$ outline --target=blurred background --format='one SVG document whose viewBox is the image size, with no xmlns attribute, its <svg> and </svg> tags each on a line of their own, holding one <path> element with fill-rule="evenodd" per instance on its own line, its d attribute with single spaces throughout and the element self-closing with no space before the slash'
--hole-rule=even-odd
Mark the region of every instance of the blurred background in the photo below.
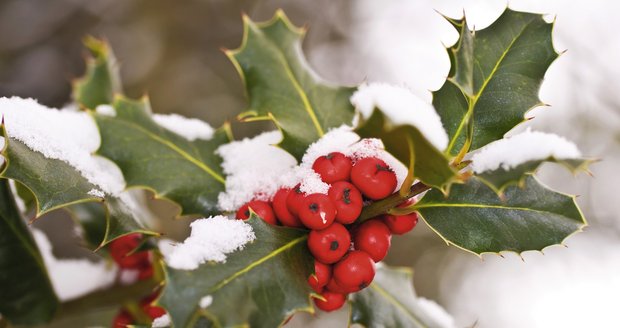
<svg viewBox="0 0 620 328">
<path fill-rule="evenodd" d="M 246 105 L 241 81 L 220 48 L 236 48 L 241 42 L 243 11 L 255 20 L 268 20 L 277 8 L 283 8 L 295 24 L 310 26 L 303 48 L 311 64 L 325 78 L 340 83 L 357 84 L 363 81 L 381 81 L 405 85 L 430 100 L 428 90 L 438 90 L 448 73 L 449 63 L 444 47 L 456 42 L 457 34 L 439 13 L 459 18 L 464 10 L 471 25 L 480 30 L 494 21 L 507 6 L 503 1 L 412 0 L 358 1 L 182 0 L 0 0 L 0 96 L 34 97 L 47 106 L 61 107 L 70 101 L 70 81 L 83 73 L 85 51 L 80 40 L 88 34 L 109 40 L 121 64 L 121 73 L 127 94 L 136 97 L 149 93 L 155 113 L 173 112 L 202 119 L 217 127 L 230 119 L 236 138 L 251 136 L 273 127 L 268 123 L 236 123 L 234 118 Z M 616 183 L 620 184 L 617 169 L 620 165 L 620 100 L 617 91 L 620 86 L 620 41 L 614 25 L 620 4 L 611 0 L 571 1 L 512 0 L 511 9 L 546 13 L 548 19 L 557 21 L 554 33 L 556 50 L 567 50 L 548 70 L 541 92 L 541 99 L 552 106 L 535 109 L 527 115 L 536 117 L 526 126 L 563 135 L 578 144 L 584 154 L 603 160 L 591 167 L 593 178 L 584 174 L 575 177 L 550 165 L 541 169 L 540 178 L 555 189 L 580 195 L 578 199 L 590 224 L 583 233 L 570 237 L 566 242 L 567 247 L 555 246 L 538 253 L 486 255 L 482 259 L 447 246 L 422 224 L 410 235 L 393 239 L 394 246 L 387 260 L 388 264 L 412 266 L 415 270 L 414 284 L 419 295 L 437 301 L 454 317 L 455 327 L 620 327 L 620 319 L 616 313 L 620 291 L 620 206 Z M 67 217 L 57 213 L 56 217 L 39 220 L 34 226 L 48 231 L 58 258 L 91 257 L 90 251 L 78 247 Z M 187 233 L 188 220 L 173 221 L 174 207 L 164 202 L 155 202 L 152 210 L 172 232 L 170 237 L 180 239 Z M 316 319 L 298 315 L 292 324 L 297 326 L 346 327 L 346 311 Z"/>
</svg>

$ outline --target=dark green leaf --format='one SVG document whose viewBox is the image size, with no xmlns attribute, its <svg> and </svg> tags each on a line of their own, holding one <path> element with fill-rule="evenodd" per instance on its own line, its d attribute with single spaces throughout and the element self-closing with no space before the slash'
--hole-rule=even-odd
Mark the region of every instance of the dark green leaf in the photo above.
<svg viewBox="0 0 620 328">
<path fill-rule="evenodd" d="M 450 137 L 448 152 L 455 155 L 465 146 L 472 150 L 482 147 L 492 141 L 501 139 L 505 133 L 524 120 L 524 115 L 529 109 L 542 104 L 538 97 L 538 90 L 548 67 L 558 55 L 552 46 L 552 24 L 544 22 L 542 15 L 514 11 L 508 9 L 488 28 L 474 32 L 469 30 L 465 18 L 458 20 L 448 19 L 460 33 L 459 41 L 448 50 L 452 66 L 447 80 L 439 91 L 434 92 L 434 104 Z M 471 145 L 466 145 L 467 140 Z"/>
<path fill-rule="evenodd" d="M 424 328 L 441 327 L 419 304 L 412 283 L 413 276 L 412 271 L 407 268 L 391 268 L 384 265 L 378 265 L 375 277 L 371 285 L 362 291 L 352 294 L 350 298 L 351 306 L 351 323 L 361 324 L 366 327 L 417 328 Z"/>
<path fill-rule="evenodd" d="M 478 254 L 490 252 L 512 251 L 518 253 L 529 250 L 541 250 L 548 246 L 562 243 L 564 239 L 583 228 L 586 223 L 573 197 L 553 191 L 541 184 L 532 176 L 527 176 L 523 183 L 523 187 L 512 186 L 505 189 L 503 200 L 490 188 L 474 176 L 465 184 L 454 184 L 447 198 L 438 190 L 431 190 L 414 207 L 423 217 L 430 227 L 447 242 L 465 250 Z"/>
<path fill-rule="evenodd" d="M 40 253 L 37 246 L 19 212 L 9 186 L 8 179 L 0 179 L 0 289 L 1 293 L 0 302 L 0 314 L 14 324 L 35 324 L 44 323 L 50 320 L 56 311 L 59 302 L 53 289 Z"/>
<path fill-rule="evenodd" d="M 93 114 L 99 127 L 102 140 L 98 154 L 107 157 L 120 167 L 129 188 L 136 187 L 149 189 L 155 192 L 157 196 L 169 199 L 179 204 L 183 215 L 208 215 L 217 213 L 217 196 L 225 188 L 225 181 L 220 165 L 222 159 L 213 152 L 221 145 L 229 141 L 228 126 L 223 127 L 216 131 L 212 139 L 190 141 L 158 125 L 151 117 L 151 111 L 147 100 L 135 101 L 119 97 L 114 103 L 116 117 Z"/>
<path fill-rule="evenodd" d="M 179 328 L 188 327 L 199 310 L 198 304 L 201 298 L 208 295 L 213 297 L 213 303 L 202 311 L 212 319 L 216 326 L 226 327 L 237 326 L 264 327 L 276 327 L 296 311 L 313 312 L 309 296 L 311 290 L 306 281 L 313 268 L 313 260 L 306 245 L 307 231 L 269 225 L 254 215 L 248 222 L 253 228 L 256 238 L 251 244 L 247 244 L 243 250 L 230 254 L 225 263 L 209 263 L 201 265 L 198 269 L 189 271 L 166 268 L 168 278 L 161 302 L 170 314 L 175 327 Z"/>
<path fill-rule="evenodd" d="M 308 146 L 322 136 L 328 129 L 351 123 L 354 111 L 349 99 L 355 88 L 333 86 L 321 80 L 311 69 L 306 62 L 301 49 L 301 44 L 305 31 L 292 25 L 282 11 L 278 11 L 270 21 L 262 23 L 254 23 L 248 17 L 244 17 L 244 36 L 241 47 L 236 50 L 226 52 L 239 72 L 245 84 L 249 98 L 249 110 L 239 116 L 246 121 L 257 120 L 272 120 L 281 130 L 284 137 L 280 145 L 284 149 L 300 160 Z"/>
<path fill-rule="evenodd" d="M 87 108 L 94 109 L 99 105 L 105 104 L 109 104 L 113 101 L 115 93 L 121 93 L 121 84 L 118 66 L 116 59 L 108 44 L 104 41 L 91 37 L 87 37 L 84 42 L 92 57 L 87 57 L 85 76 L 74 81 L 73 86 L 73 97 L 77 103 Z"/>
<path fill-rule="evenodd" d="M 445 155 L 432 145 L 416 127 L 409 125 L 394 126 L 386 118 L 381 111 L 375 109 L 372 114 L 356 131 L 361 137 L 376 138 L 380 138 L 383 142 L 387 151 L 397 158 L 403 163 L 409 163 L 412 159 L 414 163 L 413 175 L 418 179 L 428 185 L 443 189 L 457 178 L 457 173 L 450 165 L 449 160 Z M 413 152 L 413 158 L 410 156 Z"/>
<path fill-rule="evenodd" d="M 7 137 L 5 126 L 1 125 L 0 129 L 7 143 L 6 149 L 1 153 L 6 159 L 7 165 L 0 177 L 12 179 L 23 185 L 35 196 L 37 217 L 56 209 L 89 202 L 104 203 L 95 205 L 103 206 L 107 214 L 106 233 L 103 243 L 106 243 L 119 236 L 132 232 L 153 233 L 145 230 L 127 205 L 117 197 L 108 195 L 103 199 L 89 195 L 89 191 L 99 188 L 91 183 L 85 178 L 73 167 L 64 161 L 47 158 L 41 153 L 32 150 L 20 141 Z"/>
<path fill-rule="evenodd" d="M 569 159 L 559 160 L 551 157 L 544 160 L 537 160 L 529 161 L 507 170 L 501 167 L 495 170 L 484 172 L 476 175 L 479 179 L 497 192 L 502 193 L 504 189 L 510 185 L 522 185 L 527 176 L 534 173 L 544 162 L 551 162 L 559 164 L 565 167 L 575 174 L 582 170 L 587 170 L 588 165 L 593 162 L 593 160 L 587 159 Z"/>
</svg>

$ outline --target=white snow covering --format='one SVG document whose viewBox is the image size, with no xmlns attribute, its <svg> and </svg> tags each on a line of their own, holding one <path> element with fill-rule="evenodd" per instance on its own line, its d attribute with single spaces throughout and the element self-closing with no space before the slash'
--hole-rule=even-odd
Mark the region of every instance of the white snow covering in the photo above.
<svg viewBox="0 0 620 328">
<path fill-rule="evenodd" d="M 529 161 L 538 160 L 543 160 L 552 157 L 556 159 L 572 159 L 581 157 L 581 153 L 575 144 L 555 134 L 533 131 L 527 129 L 526 131 L 491 143 L 481 149 L 472 156 L 472 169 L 477 173 L 495 170 L 501 167 L 502 169 L 507 170 Z"/>
<path fill-rule="evenodd" d="M 114 117 L 116 116 L 116 112 L 115 108 L 110 105 L 104 104 L 100 105 L 98 105 L 95 110 L 97 113 L 101 115 Z"/>
<path fill-rule="evenodd" d="M 5 141 L 3 136 L 0 136 L 0 151 L 4 149 Z"/>
<path fill-rule="evenodd" d="M 23 99 L 18 97 L 6 98 L 2 97 L 0 101 L 0 115 L 4 117 L 8 135 L 22 142 L 31 149 L 41 153 L 47 158 L 58 159 L 66 162 L 75 168 L 90 182 L 100 187 L 102 191 L 115 195 L 120 193 L 125 187 L 125 182 L 119 169 L 111 162 L 103 158 L 91 155 L 98 149 L 100 142 L 100 136 L 94 120 L 85 112 L 52 109 L 39 104 L 34 99 Z"/>
<path fill-rule="evenodd" d="M 352 104 L 357 108 L 364 118 L 369 118 L 376 107 L 382 111 L 391 122 L 396 125 L 411 125 L 417 128 L 427 139 L 430 143 L 440 150 L 444 150 L 448 144 L 448 135 L 444 129 L 439 116 L 432 105 L 414 94 L 411 90 L 404 87 L 381 83 L 372 83 L 361 85 L 351 98 Z"/>
<path fill-rule="evenodd" d="M 119 280 L 120 284 L 125 285 L 131 285 L 137 282 L 139 278 L 140 272 L 139 270 L 133 269 L 120 269 Z"/>
<path fill-rule="evenodd" d="M 199 303 L 200 308 L 205 309 L 211 305 L 213 301 L 213 297 L 211 295 L 207 295 L 203 297 L 202 297 Z"/>
<path fill-rule="evenodd" d="M 87 193 L 90 195 L 94 197 L 104 198 L 105 197 L 105 193 L 102 191 L 98 189 L 92 189 Z"/>
<path fill-rule="evenodd" d="M 41 253 L 54 289 L 57 295 L 61 301 L 68 301 L 85 295 L 100 289 L 104 289 L 110 286 L 114 283 L 118 269 L 114 264 L 103 261 L 96 262 L 92 262 L 88 260 L 72 259 L 56 259 L 52 253 L 52 246 L 47 237 L 42 231 L 36 229 L 32 229 L 32 233 Z"/>
<path fill-rule="evenodd" d="M 431 300 L 427 299 L 423 297 L 418 297 L 416 301 L 418 305 L 422 310 L 420 314 L 432 322 L 438 327 L 445 328 L 456 328 L 455 320 L 451 315 L 447 313 L 445 309 L 435 302 Z"/>
<path fill-rule="evenodd" d="M 246 203 L 254 199 L 261 200 L 270 200 L 275 193 L 282 187 L 292 187 L 299 183 L 301 191 L 308 194 L 315 193 L 327 194 L 330 186 L 322 181 L 319 175 L 312 170 L 312 165 L 317 158 L 332 152 L 340 152 L 355 160 L 367 157 L 374 156 L 381 158 L 395 171 L 400 187 L 407 174 L 407 168 L 391 155 L 384 150 L 383 143 L 377 139 L 362 139 L 347 126 L 342 126 L 328 132 L 320 139 L 309 146 L 299 166 L 289 153 L 274 145 L 281 141 L 282 136 L 280 131 L 266 132 L 255 137 L 233 142 L 220 146 L 216 152 L 223 158 L 222 167 L 227 176 L 226 181 L 226 191 L 219 194 L 218 203 L 221 209 L 227 211 L 234 211 Z"/>
<path fill-rule="evenodd" d="M 255 236 L 251 226 L 241 220 L 228 219 L 226 216 L 216 216 L 197 220 L 191 223 L 191 234 L 184 242 L 177 245 L 165 259 L 169 266 L 177 269 L 188 270 L 196 269 L 201 264 L 209 261 L 220 262 L 226 262 L 226 254 L 242 249 L 245 244 L 254 240 Z"/>
<path fill-rule="evenodd" d="M 152 328 L 161 328 L 170 327 L 171 325 L 171 319 L 168 313 L 154 319 L 152 323 Z"/>
<path fill-rule="evenodd" d="M 189 118 L 176 114 L 153 114 L 152 117 L 156 123 L 169 130 L 181 136 L 190 141 L 193 141 L 198 139 L 207 140 L 212 138 L 214 130 L 209 124 L 201 120 L 193 118 Z"/>
</svg>

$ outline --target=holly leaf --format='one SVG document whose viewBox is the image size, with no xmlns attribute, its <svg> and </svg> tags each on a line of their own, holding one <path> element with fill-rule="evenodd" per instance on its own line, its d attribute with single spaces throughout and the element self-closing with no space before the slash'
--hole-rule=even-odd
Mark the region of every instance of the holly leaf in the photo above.
<svg viewBox="0 0 620 328">
<path fill-rule="evenodd" d="M 217 200 L 219 193 L 225 189 L 225 180 L 221 167 L 221 158 L 215 154 L 215 150 L 222 144 L 230 141 L 228 124 L 218 129 L 210 140 L 200 140 L 190 141 L 158 125 L 151 117 L 151 110 L 147 99 L 137 101 L 118 96 L 113 105 L 116 111 L 116 116 L 94 114 L 101 136 L 101 146 L 97 153 L 112 160 L 121 170 L 129 188 L 134 187 L 149 189 L 159 197 L 168 199 L 180 205 L 182 215 L 209 215 L 218 213 Z"/>
<path fill-rule="evenodd" d="M 87 37 L 84 41 L 85 46 L 89 50 L 90 55 L 86 60 L 86 72 L 84 76 L 73 81 L 73 98 L 79 104 L 87 108 L 94 109 L 99 105 L 105 104 L 109 104 L 114 100 L 114 95 L 121 92 L 121 81 L 119 73 L 119 69 L 117 61 L 110 47 L 105 41 L 97 39 L 93 37 Z"/>
<path fill-rule="evenodd" d="M 515 167 L 509 169 L 505 169 L 501 167 L 495 170 L 487 171 L 480 173 L 476 175 L 479 179 L 499 194 L 502 194 L 505 189 L 511 185 L 517 185 L 522 186 L 528 175 L 532 175 L 543 163 L 548 162 L 556 163 L 568 169 L 574 174 L 576 174 L 581 171 L 587 171 L 588 166 L 596 160 L 589 159 L 557 159 L 550 157 L 544 160 L 536 160 L 528 161 Z"/>
<path fill-rule="evenodd" d="M 170 314 L 175 328 L 190 327 L 193 318 L 201 312 L 207 315 L 216 326 L 226 327 L 237 326 L 264 327 L 276 327 L 282 324 L 289 316 L 298 311 L 313 312 L 309 296 L 311 292 L 306 280 L 313 269 L 313 259 L 306 246 L 307 231 L 269 225 L 253 214 L 247 222 L 252 226 L 256 239 L 242 250 L 229 255 L 224 263 L 207 263 L 194 270 L 177 270 L 166 266 L 167 282 L 160 302 Z M 203 311 L 198 305 L 202 297 L 212 296 L 212 303 Z"/>
<path fill-rule="evenodd" d="M 322 136 L 331 128 L 352 123 L 354 111 L 349 99 L 355 88 L 340 87 L 329 84 L 319 78 L 308 65 L 302 53 L 302 40 L 306 31 L 293 25 L 280 9 L 271 20 L 261 23 L 252 22 L 248 17 L 244 15 L 244 34 L 242 44 L 238 49 L 225 51 L 237 69 L 245 85 L 249 99 L 249 109 L 238 117 L 243 121 L 272 120 L 282 132 L 284 138 L 279 145 L 300 161 L 307 147 Z"/>
<path fill-rule="evenodd" d="M 505 189 L 502 199 L 478 178 L 472 176 L 466 184 L 455 184 L 447 197 L 437 190 L 431 190 L 412 208 L 418 211 L 430 227 L 447 242 L 472 253 L 479 254 L 492 252 L 511 251 L 519 253 L 530 250 L 541 250 L 548 246 L 562 243 L 568 236 L 581 230 L 587 224 L 573 197 L 548 189 L 532 176 L 527 176 L 523 182 L 523 187 L 511 186 Z"/>
<path fill-rule="evenodd" d="M 106 195 L 102 198 L 91 195 L 92 190 L 99 190 L 97 186 L 91 183 L 85 178 L 73 167 L 64 161 L 47 158 L 41 153 L 32 150 L 20 141 L 9 137 L 4 124 L 1 124 L 0 129 L 5 139 L 5 149 L 0 153 L 6 160 L 4 171 L 0 172 L 0 177 L 14 180 L 26 187 L 35 197 L 36 218 L 57 209 L 73 205 L 91 202 L 99 203 L 103 208 L 106 214 L 105 231 L 105 236 L 99 246 L 106 244 L 112 240 L 125 234 L 136 232 L 153 235 L 157 233 L 146 230 L 141 223 L 141 219 L 136 216 L 125 200 L 116 196 Z"/>
<path fill-rule="evenodd" d="M 46 323 L 53 317 L 59 305 L 59 301 L 54 291 L 41 255 L 36 244 L 18 210 L 7 179 L 0 179 L 0 289 L 2 293 L 0 300 L 0 314 L 14 324 L 20 324 L 29 325 Z"/>
<path fill-rule="evenodd" d="M 474 32 L 469 29 L 465 18 L 458 20 L 448 18 L 449 22 L 458 30 L 460 37 L 456 44 L 447 50 L 452 64 L 448 78 L 442 87 L 433 93 L 433 103 L 439 114 L 450 139 L 447 152 L 455 155 L 462 149 L 466 151 L 477 149 L 495 140 L 501 139 L 505 133 L 524 120 L 524 114 L 532 108 L 543 104 L 538 97 L 538 92 L 547 68 L 558 56 L 552 45 L 552 23 L 547 23 L 543 20 L 542 15 L 515 11 L 508 9 L 489 27 Z"/>
<path fill-rule="evenodd" d="M 413 273 L 409 268 L 393 268 L 383 265 L 377 265 L 375 278 L 369 287 L 359 292 L 351 294 L 350 300 L 351 308 L 350 322 L 367 327 L 396 327 L 427 328 L 442 327 L 440 323 L 426 312 L 425 308 L 421 306 L 412 285 Z"/>
<path fill-rule="evenodd" d="M 411 174 L 427 185 L 441 189 L 445 189 L 451 183 L 457 179 L 457 171 L 451 167 L 449 158 L 432 145 L 420 131 L 419 129 L 411 125 L 400 125 L 396 126 L 386 118 L 384 114 L 379 110 L 375 109 L 370 117 L 359 125 L 356 131 L 361 137 L 381 139 L 387 151 L 403 163 L 409 164 Z"/>
</svg>

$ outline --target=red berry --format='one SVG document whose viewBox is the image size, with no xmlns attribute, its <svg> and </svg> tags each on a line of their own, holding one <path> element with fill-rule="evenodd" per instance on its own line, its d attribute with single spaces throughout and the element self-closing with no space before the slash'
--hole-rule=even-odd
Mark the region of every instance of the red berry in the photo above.
<svg viewBox="0 0 620 328">
<path fill-rule="evenodd" d="M 269 203 L 264 201 L 253 200 L 244 205 L 238 210 L 236 214 L 236 218 L 240 220 L 247 220 L 250 215 L 250 209 L 256 213 L 259 217 L 269 224 L 276 225 L 277 221 L 275 217 L 275 213 Z"/>
<path fill-rule="evenodd" d="M 137 269 L 144 266 L 144 263 L 150 263 L 149 253 L 146 251 L 133 252 L 141 245 L 142 235 L 138 233 L 133 233 L 121 237 L 114 240 L 110 243 L 109 248 L 110 254 L 119 267 L 125 269 Z"/>
<path fill-rule="evenodd" d="M 162 307 L 149 305 L 150 306 L 143 307 L 144 312 L 152 319 L 155 319 L 160 317 L 166 314 L 166 311 Z"/>
<path fill-rule="evenodd" d="M 356 250 L 350 252 L 343 258 L 339 262 L 334 265 L 333 272 L 333 276 L 335 281 L 338 285 L 346 290 L 354 291 L 358 291 L 368 286 L 374 278 L 375 274 L 375 263 L 369 255 L 362 251 Z"/>
<path fill-rule="evenodd" d="M 133 325 L 133 318 L 127 311 L 123 310 L 122 310 L 113 318 L 112 328 L 125 328 L 129 325 Z"/>
<path fill-rule="evenodd" d="M 391 215 L 387 214 L 382 216 L 382 220 L 387 226 L 393 234 L 400 235 L 404 234 L 410 231 L 417 225 L 418 219 L 418 215 L 415 211 L 411 213 L 406 215 Z M 416 200 L 410 199 L 410 200 L 398 206 L 402 208 L 413 204 Z"/>
<path fill-rule="evenodd" d="M 320 175 L 323 181 L 329 184 L 339 181 L 349 180 L 352 167 L 352 163 L 351 160 L 340 152 L 332 152 L 325 156 L 318 157 L 313 164 L 312 169 Z"/>
<path fill-rule="evenodd" d="M 154 271 L 153 266 L 149 256 L 149 258 L 148 262 L 142 263 L 141 267 L 137 270 L 139 270 L 138 279 L 139 281 L 150 279 L 153 275 Z"/>
<path fill-rule="evenodd" d="M 393 193 L 397 185 L 397 180 L 395 174 L 384 161 L 375 157 L 369 157 L 358 161 L 353 167 L 351 174 L 351 180 L 356 187 L 367 197 L 373 200 L 383 199 Z"/>
<path fill-rule="evenodd" d="M 346 301 L 347 295 L 345 294 L 337 293 L 326 291 L 320 295 L 326 300 L 322 300 L 317 298 L 313 299 L 316 306 L 323 311 L 329 312 L 340 309 L 344 305 Z"/>
<path fill-rule="evenodd" d="M 334 223 L 326 229 L 320 230 L 313 230 L 309 233 L 308 242 L 308 246 L 311 253 L 318 261 L 327 264 L 335 263 L 343 257 L 347 252 L 349 250 L 351 239 L 349 232 L 344 226 L 338 223 Z"/>
<path fill-rule="evenodd" d="M 328 194 L 329 197 L 335 205 L 337 210 L 336 217 L 336 221 L 343 224 L 352 224 L 359 216 L 363 206 L 363 200 L 360 191 L 353 185 L 345 181 L 340 181 L 332 184 Z"/>
<path fill-rule="evenodd" d="M 381 221 L 377 219 L 373 219 L 364 222 L 354 231 L 354 241 L 355 249 L 366 252 L 371 257 L 374 262 L 380 262 L 387 254 L 391 244 L 391 233 L 389 228 Z"/>
<path fill-rule="evenodd" d="M 318 293 L 321 293 L 323 289 L 331 279 L 332 271 L 331 265 L 328 265 L 315 260 L 314 267 L 314 273 L 309 276 L 308 282 L 312 289 Z"/>
<path fill-rule="evenodd" d="M 326 228 L 334 222 L 336 214 L 336 208 L 333 203 L 327 195 L 315 193 L 307 196 L 304 199 L 299 210 L 299 217 L 302 223 L 307 227 L 314 230 L 318 230 Z"/>
<path fill-rule="evenodd" d="M 287 197 L 286 202 L 287 207 L 290 212 L 291 213 L 296 216 L 299 216 L 299 209 L 301 208 L 305 195 L 301 190 L 299 185 L 298 183 L 291 191 Z"/>
<path fill-rule="evenodd" d="M 352 290 L 348 290 L 339 285 L 338 284 L 338 283 L 332 278 L 325 287 L 325 289 L 332 292 L 346 294 L 351 292 L 355 292 Z"/>
<path fill-rule="evenodd" d="M 292 190 L 286 188 L 282 188 L 274 195 L 273 202 L 273 208 L 277 218 L 282 225 L 290 227 L 303 227 L 303 225 L 296 216 L 289 211 L 286 202 L 288 196 Z"/>
</svg>

